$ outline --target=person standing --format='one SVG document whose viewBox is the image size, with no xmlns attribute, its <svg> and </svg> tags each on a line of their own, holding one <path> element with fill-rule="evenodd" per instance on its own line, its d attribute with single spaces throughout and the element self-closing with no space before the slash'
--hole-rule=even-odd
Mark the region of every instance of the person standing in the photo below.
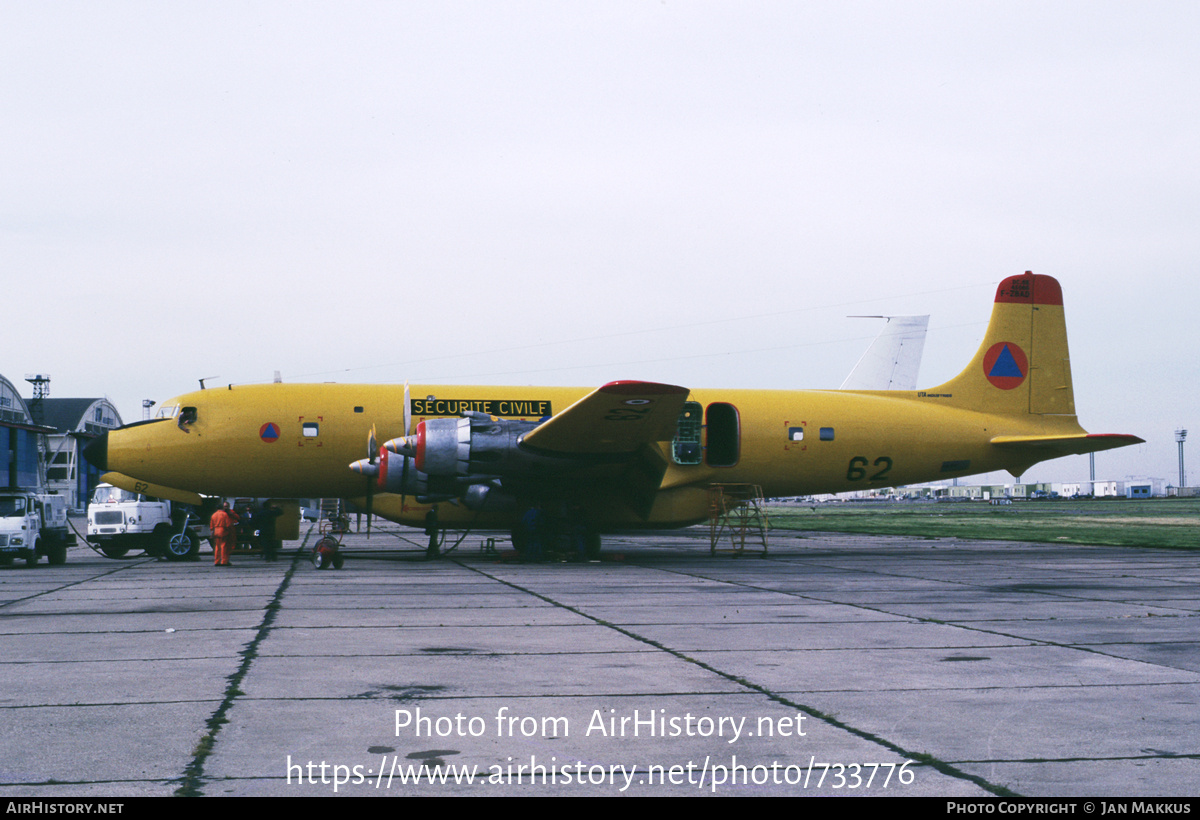
<svg viewBox="0 0 1200 820">
<path fill-rule="evenodd" d="M 210 520 L 210 527 L 213 533 L 214 557 L 214 566 L 232 566 L 229 562 L 229 556 L 236 547 L 237 531 L 239 517 L 236 513 L 231 511 L 229 501 L 224 501 L 221 506 L 212 516 Z"/>
<path fill-rule="evenodd" d="M 428 537 L 428 543 L 425 556 L 429 559 L 434 559 L 438 558 L 440 553 L 439 540 L 439 524 L 437 508 L 435 504 L 427 513 L 424 519 L 425 529 L 425 533 Z"/>
</svg>

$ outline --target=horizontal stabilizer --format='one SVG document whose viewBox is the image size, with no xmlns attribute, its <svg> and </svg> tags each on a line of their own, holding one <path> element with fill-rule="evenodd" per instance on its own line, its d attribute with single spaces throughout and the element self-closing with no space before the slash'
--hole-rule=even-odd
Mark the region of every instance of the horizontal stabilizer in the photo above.
<svg viewBox="0 0 1200 820">
<path fill-rule="evenodd" d="M 1002 448 L 1039 454 L 1039 460 L 1067 455 L 1091 453 L 1145 442 L 1137 436 L 1121 434 L 1076 434 L 1063 436 L 1047 435 L 1015 436 L 998 436 L 991 439 L 991 443 Z"/>
</svg>

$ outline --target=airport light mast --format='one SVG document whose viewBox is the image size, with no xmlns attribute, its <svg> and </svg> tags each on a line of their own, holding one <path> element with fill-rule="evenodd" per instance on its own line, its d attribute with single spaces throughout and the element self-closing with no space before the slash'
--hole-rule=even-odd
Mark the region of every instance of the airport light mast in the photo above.
<svg viewBox="0 0 1200 820">
<path fill-rule="evenodd" d="M 29 405 L 30 414 L 35 424 L 42 425 L 44 416 L 43 405 L 45 399 L 49 397 L 49 384 L 51 380 L 49 374 L 26 374 L 26 380 L 33 385 L 33 392 L 32 399 Z"/>
<path fill-rule="evenodd" d="M 1184 444 L 1187 434 L 1187 429 L 1177 429 L 1175 432 L 1175 439 L 1178 444 L 1179 452 L 1179 487 L 1182 488 L 1186 486 L 1185 470 L 1184 465 Z"/>
</svg>

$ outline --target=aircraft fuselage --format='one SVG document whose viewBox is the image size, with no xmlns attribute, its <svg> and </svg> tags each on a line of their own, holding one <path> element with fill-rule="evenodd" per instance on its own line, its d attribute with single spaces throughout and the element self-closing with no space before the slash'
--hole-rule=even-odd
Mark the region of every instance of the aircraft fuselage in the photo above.
<svg viewBox="0 0 1200 820">
<path fill-rule="evenodd" d="M 108 481 L 141 482 L 215 496 L 366 498 L 375 514 L 419 526 L 430 503 L 439 500 L 442 525 L 510 526 L 523 508 L 549 504 L 596 529 L 680 526 L 707 518 L 710 484 L 752 484 L 771 497 L 881 488 L 1004 470 L 1018 476 L 1038 461 L 1140 443 L 1135 435 L 1087 435 L 1076 419 L 1061 289 L 1056 279 L 1027 273 L 1000 282 L 986 335 L 973 358 L 955 379 L 924 391 L 811 390 L 807 391 L 707 390 L 641 382 L 611 382 L 599 388 L 268 384 L 196 391 L 163 404 L 164 418 L 116 430 L 86 448 L 89 461 L 119 474 Z"/>
<path fill-rule="evenodd" d="M 620 515 L 614 526 L 673 526 L 703 519 L 707 513 L 707 486 L 711 483 L 759 484 L 767 497 L 826 493 L 915 483 L 1004 469 L 1021 470 L 1027 458 L 992 446 L 994 436 L 1081 433 L 1073 416 L 1002 417 L 945 406 L 943 398 L 912 392 L 694 390 L 689 398 L 705 409 L 720 403 L 728 419 L 720 464 L 709 463 L 710 442 L 702 439 L 705 453 L 698 464 L 678 464 L 666 442 L 660 445 L 668 466 L 650 517 Z M 297 385 L 273 384 L 198 391 L 164 403 L 164 410 L 175 415 L 126 428 L 108 444 L 107 468 L 146 481 L 212 495 L 364 498 L 366 479 L 347 470 L 347 464 L 366 455 L 367 434 L 374 426 L 380 441 L 409 434 L 404 428 L 404 387 L 381 385 Z M 533 421 L 558 412 L 589 394 L 590 388 L 410 386 L 411 423 L 471 410 Z M 408 498 L 401 509 L 396 499 L 380 496 L 373 503 L 383 516 L 418 523 L 429 506 Z"/>
</svg>

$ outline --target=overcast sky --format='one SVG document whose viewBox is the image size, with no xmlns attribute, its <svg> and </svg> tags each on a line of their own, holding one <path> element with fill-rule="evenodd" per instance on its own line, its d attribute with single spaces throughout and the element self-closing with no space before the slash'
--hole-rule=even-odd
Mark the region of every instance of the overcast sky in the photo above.
<svg viewBox="0 0 1200 820">
<path fill-rule="evenodd" d="M 221 384 L 283 380 L 588 385 L 638 377 L 697 387 L 837 387 L 880 327 L 850 314 L 932 314 L 920 382 L 931 387 L 957 374 L 980 342 L 998 281 L 1026 270 L 1058 277 L 1064 290 L 1079 419 L 1090 432 L 1137 433 L 1150 443 L 1097 456 L 1098 479 L 1146 475 L 1178 481 L 1175 427 L 1195 427 L 1190 483 L 1200 483 L 1197 353 L 1200 349 L 1200 5 L 1193 2 L 604 2 L 0 2 L 0 265 L 6 292 L 0 372 L 23 389 L 25 373 L 50 373 L 52 397 L 109 396 L 129 423 L 141 417 L 141 401 L 192 391 L 203 376 Z M 1027 480 L 1086 480 L 1086 455 L 1034 467 Z"/>
</svg>

